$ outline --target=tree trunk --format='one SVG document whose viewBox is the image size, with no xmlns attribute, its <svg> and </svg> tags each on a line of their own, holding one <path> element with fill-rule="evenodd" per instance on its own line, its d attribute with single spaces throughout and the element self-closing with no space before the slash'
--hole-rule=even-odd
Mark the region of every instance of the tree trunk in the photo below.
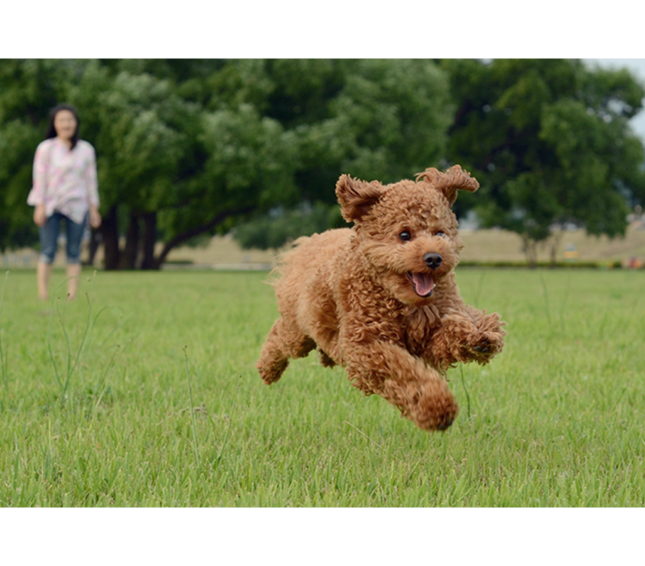
<svg viewBox="0 0 645 566">
<path fill-rule="evenodd" d="M 154 248 L 156 241 L 157 230 L 156 225 L 157 218 L 155 212 L 140 215 L 144 220 L 143 247 L 144 245 L 142 269 L 160 269 L 167 256 L 172 249 L 196 236 L 213 229 L 222 222 L 231 216 L 236 216 L 250 213 L 256 207 L 250 206 L 238 209 L 223 211 L 207 223 L 193 228 L 176 236 L 166 243 L 158 257 L 154 257 Z M 139 230 L 138 221 L 139 217 L 131 212 L 126 243 L 126 248 L 122 253 L 119 248 L 119 244 L 116 206 L 112 206 L 103 220 L 100 230 L 105 252 L 105 270 L 132 269 L 137 268 L 136 259 L 138 254 Z"/>
<path fill-rule="evenodd" d="M 537 242 L 525 235 L 522 235 L 523 247 L 523 251 L 526 256 L 528 265 L 530 269 L 535 269 L 537 265 Z"/>
<path fill-rule="evenodd" d="M 551 259 L 551 268 L 555 268 L 557 261 L 557 251 L 561 243 L 564 234 L 562 230 L 561 230 L 553 234 L 553 238 L 551 247 L 550 251 Z"/>
<path fill-rule="evenodd" d="M 105 259 L 105 270 L 116 270 L 119 268 L 120 256 L 118 228 L 117 213 L 116 205 L 110 208 L 107 215 L 102 220 L 100 231 L 104 247 Z"/>
<path fill-rule="evenodd" d="M 120 269 L 129 270 L 133 270 L 137 268 L 137 261 L 139 245 L 139 218 L 138 214 L 131 210 L 129 217 L 129 224 L 126 237 L 125 247 L 121 256 L 119 266 Z"/>
<path fill-rule="evenodd" d="M 158 269 L 161 267 L 155 263 L 154 250 L 157 238 L 156 221 L 157 219 L 156 212 L 142 213 L 144 225 L 143 242 L 143 261 L 141 267 L 144 270 L 149 270 Z"/>
</svg>

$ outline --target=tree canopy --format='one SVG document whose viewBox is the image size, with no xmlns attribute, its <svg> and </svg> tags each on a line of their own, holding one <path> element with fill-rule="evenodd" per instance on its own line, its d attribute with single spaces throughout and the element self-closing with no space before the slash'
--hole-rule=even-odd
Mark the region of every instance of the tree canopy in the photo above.
<svg viewBox="0 0 645 566">
<path fill-rule="evenodd" d="M 584 227 L 589 234 L 615 236 L 625 234 L 629 200 L 641 200 L 645 194 L 644 156 L 642 141 L 632 132 L 628 122 L 641 108 L 645 92 L 628 71 L 590 68 L 577 60 L 495 60 L 488 62 L 469 60 L 450 60 L 441 65 L 450 75 L 452 89 L 458 108 L 450 130 L 449 159 L 459 160 L 476 175 L 482 184 L 482 194 L 466 201 L 466 205 L 478 200 L 477 210 L 485 226 L 499 226 L 522 236 L 530 262 L 535 260 L 535 245 L 559 234 L 557 227 L 570 223 Z"/>
<path fill-rule="evenodd" d="M 340 174 L 387 183 L 412 176 L 430 166 L 445 167 L 459 162 L 479 179 L 482 188 L 475 196 L 465 195 L 455 205 L 459 216 L 475 206 L 484 224 L 513 230 L 522 237 L 528 250 L 558 233 L 554 228 L 570 222 L 585 227 L 590 234 L 624 234 L 628 204 L 645 203 L 644 144 L 631 131 L 628 121 L 642 108 L 643 88 L 627 71 L 590 68 L 576 60 L 215 60 L 158 60 L 4 60 L 0 66 L 0 248 L 33 244 L 38 236 L 26 203 L 35 148 L 44 135 L 49 109 L 61 102 L 73 103 L 79 110 L 81 136 L 96 147 L 103 224 L 94 241 L 104 244 L 106 268 L 159 268 L 173 248 L 234 227 L 241 244 L 274 248 L 297 235 L 339 224 L 333 187 Z"/>
</svg>

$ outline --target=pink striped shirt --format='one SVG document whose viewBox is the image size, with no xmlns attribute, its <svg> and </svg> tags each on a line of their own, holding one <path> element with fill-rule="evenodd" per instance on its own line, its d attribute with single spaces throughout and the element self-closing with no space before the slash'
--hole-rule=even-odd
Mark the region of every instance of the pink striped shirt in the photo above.
<svg viewBox="0 0 645 566">
<path fill-rule="evenodd" d="M 92 144 L 80 139 L 72 151 L 59 138 L 51 138 L 40 143 L 36 150 L 33 169 L 33 186 L 28 196 L 27 203 L 34 206 L 44 203 L 47 217 L 51 216 L 56 211 L 62 213 L 77 223 L 82 223 L 91 205 L 99 206 L 95 152 Z"/>
</svg>

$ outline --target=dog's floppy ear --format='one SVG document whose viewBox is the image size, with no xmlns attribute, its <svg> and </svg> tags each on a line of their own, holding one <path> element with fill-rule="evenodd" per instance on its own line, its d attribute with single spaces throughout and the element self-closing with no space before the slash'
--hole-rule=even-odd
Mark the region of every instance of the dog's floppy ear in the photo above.
<svg viewBox="0 0 645 566">
<path fill-rule="evenodd" d="M 430 184 L 433 188 L 442 192 L 449 202 L 451 207 L 456 200 L 458 190 L 466 190 L 470 192 L 475 192 L 479 187 L 478 181 L 458 165 L 454 165 L 444 173 L 440 172 L 435 168 L 428 168 L 425 172 L 416 174 L 417 182 L 424 181 Z"/>
<path fill-rule="evenodd" d="M 341 207 L 341 213 L 347 222 L 359 221 L 381 197 L 383 193 L 382 188 L 377 182 L 368 183 L 352 178 L 348 175 L 342 174 L 336 184 L 336 195 Z"/>
</svg>

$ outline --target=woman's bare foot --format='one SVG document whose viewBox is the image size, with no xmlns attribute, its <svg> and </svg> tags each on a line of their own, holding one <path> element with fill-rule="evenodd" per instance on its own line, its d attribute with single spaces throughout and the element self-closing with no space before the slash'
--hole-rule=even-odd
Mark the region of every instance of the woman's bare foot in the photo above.
<svg viewBox="0 0 645 566">
<path fill-rule="evenodd" d="M 39 261 L 37 265 L 37 278 L 39 298 L 44 301 L 49 300 L 48 291 L 49 283 L 51 275 L 52 269 L 52 265 Z"/>
</svg>

